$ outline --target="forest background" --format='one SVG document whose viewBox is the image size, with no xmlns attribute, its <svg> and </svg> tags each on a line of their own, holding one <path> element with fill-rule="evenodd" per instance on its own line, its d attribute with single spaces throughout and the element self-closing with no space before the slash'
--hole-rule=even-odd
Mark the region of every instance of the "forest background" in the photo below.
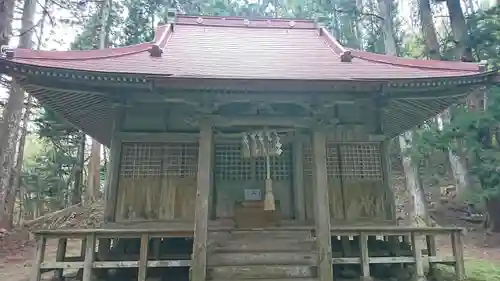
<svg viewBox="0 0 500 281">
<path fill-rule="evenodd" d="M 500 65 L 500 0 L 207 0 L 0 0 L 0 45 L 49 50 L 82 50 L 123 46 L 151 41 L 155 27 L 160 23 L 168 21 L 168 10 L 173 8 L 182 13 L 196 15 L 296 18 L 314 19 L 329 29 L 340 42 L 349 47 L 379 53 L 424 59 L 472 61 L 485 63 L 490 70 L 497 70 Z M 7 231 L 23 223 L 78 204 L 91 204 L 100 200 L 103 194 L 108 156 L 108 150 L 42 106 L 8 77 L 0 77 L 0 107 L 2 118 L 0 122 L 0 229 Z M 407 195 L 408 215 L 410 224 L 433 224 L 426 194 L 439 192 L 445 187 L 452 186 L 456 202 L 474 207 L 475 212 L 487 214 L 489 231 L 500 231 L 500 87 L 492 85 L 477 92 L 462 103 L 452 107 L 392 141 L 391 159 L 394 176 L 404 178 L 404 191 Z"/>
</svg>

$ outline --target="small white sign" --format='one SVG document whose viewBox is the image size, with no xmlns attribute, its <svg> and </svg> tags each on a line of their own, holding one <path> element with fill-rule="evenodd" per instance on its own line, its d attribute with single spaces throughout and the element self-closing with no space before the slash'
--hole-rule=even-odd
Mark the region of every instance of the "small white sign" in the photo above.
<svg viewBox="0 0 500 281">
<path fill-rule="evenodd" d="M 246 201 L 257 201 L 261 200 L 262 196 L 261 195 L 261 190 L 259 189 L 245 189 L 245 193 L 244 196 Z"/>
</svg>

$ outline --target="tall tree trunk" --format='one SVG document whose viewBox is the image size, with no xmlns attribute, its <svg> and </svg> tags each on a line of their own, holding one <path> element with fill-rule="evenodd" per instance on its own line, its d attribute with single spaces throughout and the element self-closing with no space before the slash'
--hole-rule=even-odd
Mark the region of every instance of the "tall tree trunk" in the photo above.
<svg viewBox="0 0 500 281">
<path fill-rule="evenodd" d="M 19 141 L 17 157 L 14 176 L 13 185 L 13 200 L 9 200 L 7 210 L 9 214 L 12 214 L 10 223 L 12 226 L 13 218 L 15 202 L 16 194 L 18 194 L 21 202 L 21 194 L 20 190 L 21 190 L 22 171 L 24 154 L 24 150 L 28 128 L 29 117 L 31 112 L 32 100 L 32 96 L 28 94 L 27 103 L 25 109 L 25 111 L 22 122 L 23 126 L 21 130 L 21 135 Z"/>
<path fill-rule="evenodd" d="M 425 200 L 426 197 L 420 180 L 418 167 L 413 161 L 409 153 L 412 147 L 413 137 L 413 131 L 407 131 L 398 137 L 403 160 L 402 162 L 405 175 L 407 192 L 411 199 L 412 209 L 413 213 L 411 215 L 413 222 L 418 225 L 422 222 L 427 223 L 429 222 L 429 214 L 426 201 Z M 397 52 L 396 41 L 394 37 L 394 26 L 391 14 L 393 2 L 392 0 L 378 0 L 378 4 L 380 15 L 383 19 L 382 28 L 384 37 L 385 53 L 392 56 L 397 56 Z"/>
<path fill-rule="evenodd" d="M 357 43 L 357 47 L 361 50 L 363 49 L 363 27 L 361 14 L 363 10 L 363 0 L 356 0 L 356 10 L 358 11 L 357 14 L 355 30 L 356 34 Z"/>
<path fill-rule="evenodd" d="M 80 135 L 80 144 L 78 149 L 77 158 L 77 162 L 75 170 L 74 179 L 74 184 L 72 190 L 71 202 L 73 206 L 74 205 L 80 203 L 82 198 L 83 168 L 84 167 L 85 155 L 86 137 L 83 131 Z"/>
<path fill-rule="evenodd" d="M 460 143 L 454 140 L 452 145 L 457 147 L 458 153 L 455 153 L 452 149 L 448 149 L 448 156 L 450 163 L 450 167 L 451 167 L 456 186 L 457 194 L 462 194 L 468 188 L 470 180 L 467 168 L 467 163 L 464 162 L 465 157 L 460 154 L 461 147 Z M 449 109 L 446 109 L 440 116 L 443 126 L 450 125 L 451 121 L 451 113 Z"/>
<path fill-rule="evenodd" d="M 394 35 L 394 25 L 392 17 L 393 0 L 377 0 L 379 9 L 380 15 L 383 19 L 382 22 L 382 26 L 384 41 L 385 53 L 392 56 L 397 56 L 397 48 L 396 41 Z"/>
<path fill-rule="evenodd" d="M 12 32 L 12 25 L 13 15 L 15 4 L 15 0 L 0 0 L 0 46 L 7 45 L 9 42 Z"/>
<path fill-rule="evenodd" d="M 441 57 L 439 50 L 439 42 L 438 42 L 430 5 L 429 0 L 419 0 L 420 20 L 428 57 L 440 61 Z M 461 160 L 462 160 L 452 149 L 448 149 L 448 153 L 450 164 L 457 187 L 457 192 L 462 192 L 468 187 L 468 176 L 466 166 Z M 450 123 L 450 113 L 447 109 L 440 117 L 443 123 L 447 125 Z M 458 143 L 454 142 L 457 146 Z"/>
<path fill-rule="evenodd" d="M 88 166 L 88 175 L 87 198 L 90 201 L 95 201 L 99 192 L 100 188 L 100 184 L 101 152 L 101 145 L 96 139 L 92 139 L 90 160 Z M 107 21 L 109 13 L 109 9 L 111 8 L 111 0 L 102 1 L 100 9 L 100 19 L 99 42 L 99 48 L 102 49 L 106 48 L 107 34 Z"/>
<path fill-rule="evenodd" d="M 24 103 L 24 92 L 16 80 L 12 80 L 11 90 L 7 105 L 3 117 L 4 122 L 0 137 L 0 159 L 1 163 L 0 174 L 0 191 L 2 191 L 2 195 L 0 199 L 0 228 L 11 229 L 12 214 L 8 210 L 9 202 L 14 200 L 15 196 L 15 192 L 10 182 L 13 168 L 16 149 L 16 144 L 18 140 L 19 129 Z M 20 41 L 19 48 L 31 48 L 33 44 L 32 38 L 34 29 L 34 19 L 36 8 L 36 0 L 25 0 L 23 10 Z"/>
<path fill-rule="evenodd" d="M 100 187 L 100 175 L 99 171 L 100 167 L 100 158 L 101 144 L 94 139 L 92 139 L 90 157 L 88 165 L 88 173 L 87 188 L 86 201 L 91 202 L 97 200 L 97 194 Z"/>
<path fill-rule="evenodd" d="M 430 59 L 439 60 L 441 59 L 439 43 L 437 37 L 430 4 L 429 0 L 419 0 L 419 13 L 423 37 L 424 37 L 427 54 Z"/>
<path fill-rule="evenodd" d="M 469 61 L 473 61 L 472 51 L 467 45 L 467 37 L 468 37 L 466 21 L 463 13 L 460 0 L 447 0 L 446 2 L 449 14 L 450 22 L 454 41 L 455 45 L 455 59 L 458 60 Z"/>
</svg>

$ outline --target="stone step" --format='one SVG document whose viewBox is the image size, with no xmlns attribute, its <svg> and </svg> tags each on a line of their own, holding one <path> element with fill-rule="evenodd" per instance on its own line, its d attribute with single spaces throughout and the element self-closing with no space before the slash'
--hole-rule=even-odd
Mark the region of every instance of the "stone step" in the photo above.
<svg viewBox="0 0 500 281">
<path fill-rule="evenodd" d="M 317 254 L 313 252 L 247 252 L 230 252 L 228 253 L 217 253 L 209 254 L 208 261 L 208 266 L 246 265 L 316 265 L 317 261 Z"/>
<path fill-rule="evenodd" d="M 314 251 L 315 247 L 315 239 L 301 240 L 292 239 L 270 240 L 264 239 L 260 240 L 254 239 L 246 239 L 248 240 L 238 241 L 214 242 L 210 242 L 210 250 L 214 252 L 303 252 Z"/>
<path fill-rule="evenodd" d="M 264 278 L 270 279 L 279 278 L 299 278 L 303 277 L 308 278 L 317 276 L 317 271 L 316 267 L 301 265 L 248 265 L 246 266 L 224 266 L 208 267 L 208 276 L 212 279 L 221 280 L 249 279 Z"/>
</svg>

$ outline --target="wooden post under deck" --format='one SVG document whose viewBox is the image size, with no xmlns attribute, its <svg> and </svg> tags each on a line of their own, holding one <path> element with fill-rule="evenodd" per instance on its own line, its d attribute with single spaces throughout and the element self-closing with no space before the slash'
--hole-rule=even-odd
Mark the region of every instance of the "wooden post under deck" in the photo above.
<svg viewBox="0 0 500 281">
<path fill-rule="evenodd" d="M 206 281 L 206 275 L 207 253 L 206 247 L 208 233 L 207 233 L 209 213 L 209 196 L 211 188 L 212 178 L 211 180 L 212 172 L 213 136 L 212 124 L 205 122 L 201 122 L 200 125 L 199 150 L 198 161 L 197 186 L 195 209 L 194 236 L 192 262 L 190 281 Z"/>
<path fill-rule="evenodd" d="M 329 200 L 327 174 L 326 149 L 326 137 L 323 132 L 315 131 L 312 136 L 313 172 L 314 198 L 316 237 L 319 253 L 319 281 L 329 281 L 333 280 L 331 240 Z"/>
</svg>

